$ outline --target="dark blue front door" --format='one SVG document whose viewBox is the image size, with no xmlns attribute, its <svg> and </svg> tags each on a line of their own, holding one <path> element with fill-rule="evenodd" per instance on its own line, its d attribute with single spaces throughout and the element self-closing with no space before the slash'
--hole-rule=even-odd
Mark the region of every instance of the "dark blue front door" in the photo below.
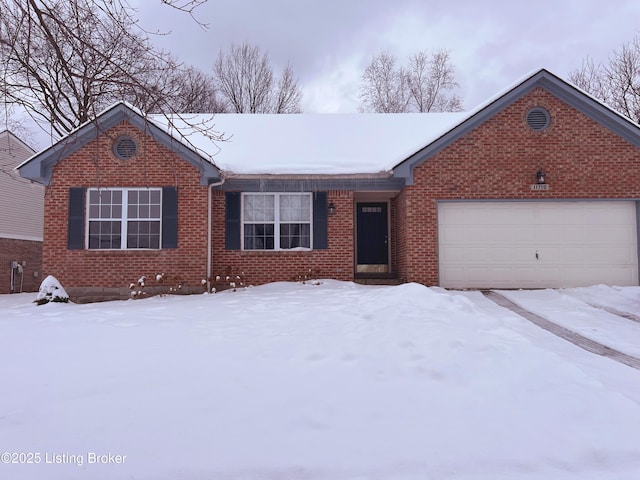
<svg viewBox="0 0 640 480">
<path fill-rule="evenodd" d="M 364 266 L 369 266 L 373 267 L 375 271 L 386 271 L 383 267 L 388 266 L 388 228 L 387 207 L 387 203 L 357 203 L 357 265 L 364 267 L 357 270 L 364 271 L 368 269 Z M 374 266 L 382 267 L 376 269 Z"/>
</svg>

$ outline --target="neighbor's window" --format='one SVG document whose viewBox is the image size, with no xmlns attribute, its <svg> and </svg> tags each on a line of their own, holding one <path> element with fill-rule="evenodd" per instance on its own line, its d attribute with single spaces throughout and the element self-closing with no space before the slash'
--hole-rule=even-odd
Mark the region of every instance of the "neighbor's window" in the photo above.
<svg viewBox="0 0 640 480">
<path fill-rule="evenodd" d="M 90 189 L 88 197 L 88 249 L 160 249 L 161 215 L 161 189 Z"/>
<path fill-rule="evenodd" d="M 297 248 L 311 249 L 311 227 L 312 209 L 311 194 L 307 193 L 300 194 L 272 193 L 268 194 L 244 194 L 242 212 L 243 236 L 243 249 L 248 250 L 285 250 Z"/>
</svg>

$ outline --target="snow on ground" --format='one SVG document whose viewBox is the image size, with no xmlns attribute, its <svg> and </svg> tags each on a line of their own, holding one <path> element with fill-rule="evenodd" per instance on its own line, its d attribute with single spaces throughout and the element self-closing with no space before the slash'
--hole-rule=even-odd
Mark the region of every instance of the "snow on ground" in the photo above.
<svg viewBox="0 0 640 480">
<path fill-rule="evenodd" d="M 548 289 L 544 290 L 526 291 L 519 290 L 498 292 L 520 306 L 543 317 L 548 320 L 578 333 L 588 338 L 627 354 L 640 358 L 640 322 L 632 321 L 610 312 L 614 311 L 631 314 L 640 315 L 640 287 L 609 287 L 600 285 L 594 287 L 567 289 L 560 291 Z"/>
<path fill-rule="evenodd" d="M 631 315 L 636 317 L 640 317 L 640 290 L 636 287 L 627 287 L 599 285 L 586 288 L 580 288 L 564 289 L 562 292 L 581 300 L 588 304 L 598 307 L 607 309 L 615 313 Z"/>
<path fill-rule="evenodd" d="M 0 296 L 0 379 L 0 479 L 196 479 L 361 480 L 632 479 L 640 472 L 640 371 L 584 351 L 492 303 L 477 292 L 448 292 L 415 284 L 387 287 L 324 280 L 320 285 L 282 283 L 216 294 L 82 305 L 53 303 L 37 307 L 31 294 Z M 40 463 L 6 464 L 12 460 Z"/>
</svg>

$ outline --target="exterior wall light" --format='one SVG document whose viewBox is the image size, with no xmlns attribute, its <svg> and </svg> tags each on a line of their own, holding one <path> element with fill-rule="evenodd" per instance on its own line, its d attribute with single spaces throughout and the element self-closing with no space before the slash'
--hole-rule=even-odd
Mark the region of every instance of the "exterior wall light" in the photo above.
<svg viewBox="0 0 640 480">
<path fill-rule="evenodd" d="M 538 184 L 545 184 L 545 176 L 546 176 L 545 172 L 541 169 L 539 169 L 536 174 Z"/>
<path fill-rule="evenodd" d="M 330 202 L 328 206 L 328 214 L 331 216 L 335 215 L 336 211 L 336 208 L 333 202 Z"/>
</svg>

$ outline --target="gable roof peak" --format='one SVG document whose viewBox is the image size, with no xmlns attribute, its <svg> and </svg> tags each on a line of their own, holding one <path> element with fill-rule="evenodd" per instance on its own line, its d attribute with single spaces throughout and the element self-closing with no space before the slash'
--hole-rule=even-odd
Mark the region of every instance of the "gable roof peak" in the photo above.
<svg viewBox="0 0 640 480">
<path fill-rule="evenodd" d="M 413 183 L 413 169 L 422 163 L 439 151 L 481 124 L 500 111 L 538 87 L 542 88 L 561 100 L 609 129 L 631 143 L 640 147 L 640 126 L 636 123 L 615 111 L 586 92 L 556 75 L 546 68 L 540 68 L 526 75 L 473 109 L 468 114 L 462 121 L 438 138 L 394 166 L 394 176 L 404 178 L 409 186 Z"/>
<path fill-rule="evenodd" d="M 60 160 L 75 152 L 96 138 L 99 131 L 105 131 L 125 121 L 142 131 L 149 134 L 160 143 L 180 156 L 200 170 L 201 174 L 201 181 L 203 185 L 220 180 L 220 172 L 213 162 L 211 155 L 190 145 L 185 139 L 172 135 L 171 131 L 153 121 L 140 110 L 127 102 L 123 101 L 118 101 L 102 111 L 93 119 L 87 121 L 66 135 L 48 148 L 28 159 L 17 167 L 21 176 L 43 184 L 48 185 L 51 179 L 53 166 Z"/>
</svg>

